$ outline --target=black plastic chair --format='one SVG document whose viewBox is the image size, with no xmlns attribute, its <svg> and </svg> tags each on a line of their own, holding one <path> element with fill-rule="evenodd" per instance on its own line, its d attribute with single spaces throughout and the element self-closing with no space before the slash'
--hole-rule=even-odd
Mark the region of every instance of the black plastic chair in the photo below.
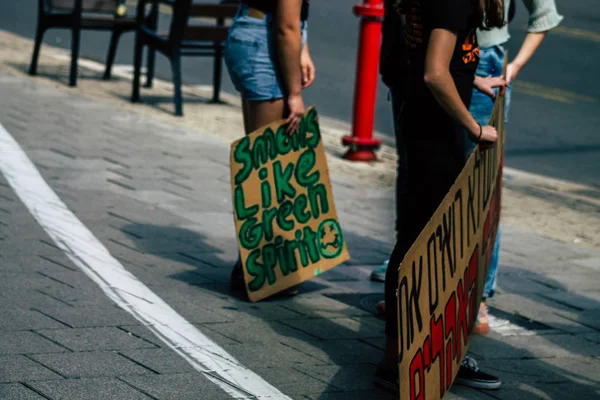
<svg viewBox="0 0 600 400">
<path fill-rule="evenodd" d="M 132 102 L 138 102 L 140 98 L 140 80 L 143 48 L 147 46 L 149 50 L 146 87 L 151 87 L 154 76 L 155 64 L 155 51 L 160 52 L 168 58 L 171 64 L 173 78 L 175 115 L 183 116 L 182 94 L 181 89 L 182 84 L 181 63 L 181 56 L 214 56 L 213 77 L 213 101 L 218 103 L 221 84 L 223 50 L 228 31 L 225 20 L 234 17 L 237 11 L 238 2 L 224 1 L 220 4 L 193 4 L 191 0 L 140 0 L 138 4 L 137 17 L 138 28 L 136 34 L 134 61 L 134 74 L 132 96 Z M 157 32 L 157 26 L 159 7 L 162 3 L 172 7 L 172 19 L 169 31 L 164 33 Z M 189 18 L 209 18 L 215 20 L 215 24 L 189 24 Z M 146 18 L 146 4 L 152 4 L 150 13 Z"/>
<path fill-rule="evenodd" d="M 72 30 L 72 47 L 70 77 L 69 82 L 70 86 L 76 86 L 77 76 L 77 63 L 79 54 L 81 30 L 100 30 L 111 31 L 112 35 L 108 52 L 104 79 L 110 79 L 112 66 L 114 62 L 117 47 L 120 36 L 125 32 L 136 30 L 136 18 L 119 18 L 115 17 L 120 0 L 39 0 L 38 18 L 34 50 L 29 71 L 30 75 L 36 75 L 40 49 L 45 31 L 52 28 L 60 28 Z"/>
</svg>

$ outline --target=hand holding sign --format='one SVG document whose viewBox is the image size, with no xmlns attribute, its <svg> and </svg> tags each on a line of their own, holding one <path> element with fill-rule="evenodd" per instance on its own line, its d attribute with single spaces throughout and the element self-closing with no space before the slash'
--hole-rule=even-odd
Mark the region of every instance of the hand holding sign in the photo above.
<svg viewBox="0 0 600 400">
<path fill-rule="evenodd" d="M 248 295 L 251 301 L 258 301 L 308 279 L 336 266 L 349 258 L 343 235 L 336 214 L 316 110 L 311 107 L 299 121 L 297 131 L 292 135 L 287 134 L 284 121 L 267 126 L 233 143 L 231 150 L 231 165 L 232 187 L 236 229 Z"/>
</svg>

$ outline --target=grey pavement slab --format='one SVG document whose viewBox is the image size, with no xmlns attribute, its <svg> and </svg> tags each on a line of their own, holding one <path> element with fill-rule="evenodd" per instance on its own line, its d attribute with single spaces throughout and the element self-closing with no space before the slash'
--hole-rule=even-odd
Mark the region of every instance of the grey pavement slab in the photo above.
<svg viewBox="0 0 600 400">
<path fill-rule="evenodd" d="M 0 383 L 7 383 L 39 380 L 62 379 L 62 376 L 61 376 L 50 369 L 27 357 L 22 355 L 5 355 L 0 357 Z"/>
<path fill-rule="evenodd" d="M 371 338 L 383 336 L 383 329 L 379 329 L 361 320 L 357 320 L 349 318 L 333 318 L 329 319 L 323 318 L 314 318 L 316 319 L 294 320 L 283 321 L 282 323 L 320 339 L 352 339 Z"/>
<path fill-rule="evenodd" d="M 67 378 L 102 377 L 109 377 L 129 375 L 156 374 L 155 372 L 148 369 L 114 351 L 91 351 L 87 352 L 77 352 L 54 354 L 37 354 L 29 356 L 34 360 Z"/>
<path fill-rule="evenodd" d="M 232 397 L 211 382 L 203 375 L 196 372 L 197 373 L 160 375 L 154 376 L 130 376 L 124 377 L 121 379 L 136 388 L 152 396 L 152 398 L 163 400 L 188 400 L 186 399 L 227 400 Z"/>
<path fill-rule="evenodd" d="M 506 385 L 497 391 L 489 394 L 494 398 L 502 400 L 510 400 L 514 399 L 533 400 L 560 399 L 596 399 L 600 394 L 600 390 L 598 386 L 592 387 L 585 385 L 566 383 L 556 383 L 534 386 L 526 382 L 522 382 L 514 385 Z"/>
<path fill-rule="evenodd" d="M 143 366 L 160 374 L 171 374 L 190 373 L 195 372 L 194 368 L 184 359 L 170 349 L 160 348 L 155 349 L 121 350 L 119 353 L 123 356 Z"/>
<path fill-rule="evenodd" d="M 600 375 L 597 374 L 600 369 L 600 360 L 594 357 L 580 356 L 569 356 L 569 357 L 534 359 L 508 360 L 496 360 L 480 359 L 479 366 L 483 369 L 502 378 L 508 387 L 518 383 L 525 383 L 539 387 L 547 383 L 570 383 L 574 385 L 591 386 L 600 386 Z"/>
<path fill-rule="evenodd" d="M 54 329 L 59 329 L 64 328 L 67 326 L 35 310 L 19 309 L 2 309 L 0 312 L 0 331 L 27 330 Z"/>
<path fill-rule="evenodd" d="M 38 391 L 48 398 L 55 400 L 79 400 L 102 399 L 144 400 L 150 400 L 152 397 L 146 395 L 122 381 L 118 379 L 110 378 L 95 378 L 91 379 L 72 379 L 55 381 L 37 382 L 27 382 L 27 385 Z"/>
<path fill-rule="evenodd" d="M 249 344 L 240 344 L 224 346 L 225 350 L 234 355 L 242 364 L 251 369 L 265 367 L 294 367 L 299 365 L 320 363 L 321 362 L 310 355 L 292 348 L 284 344 L 278 343 L 272 343 L 263 345 Z"/>
<path fill-rule="evenodd" d="M 365 364 L 367 363 L 376 364 L 382 360 L 384 354 L 383 351 L 363 341 L 357 340 L 319 340 L 307 341 L 290 338 L 283 338 L 282 343 L 283 344 L 313 357 L 317 361 L 313 364 L 333 364 L 337 365 L 358 364 Z"/>
<path fill-rule="evenodd" d="M 257 318 L 253 320 L 247 319 L 243 321 L 236 321 L 229 323 L 221 323 L 204 325 L 205 328 L 211 330 L 239 343 L 248 344 L 263 344 L 276 342 L 284 338 L 289 337 L 302 340 L 314 340 L 316 337 L 277 321 L 264 321 Z"/>
<path fill-rule="evenodd" d="M 372 364 L 360 364 L 356 365 L 303 365 L 295 366 L 294 368 L 314 378 L 327 382 L 332 386 L 345 391 L 355 391 L 372 389 L 372 380 L 376 370 L 376 365 Z"/>
<path fill-rule="evenodd" d="M 536 358 L 536 359 L 568 357 L 576 355 L 587 356 L 600 356 L 600 346 L 590 346 L 589 342 L 571 334 L 543 334 L 545 335 L 521 336 L 506 336 L 501 339 L 489 337 L 472 336 L 472 349 L 486 359 L 523 359 Z"/>
<path fill-rule="evenodd" d="M 45 398 L 21 383 L 13 383 L 11 384 L 0 384 L 0 397 L 4 400 L 41 400 Z"/>
<path fill-rule="evenodd" d="M 316 379 L 302 372 L 295 368 L 285 367 L 277 368 L 255 368 L 254 371 L 261 377 L 287 395 L 294 399 L 299 399 L 329 392 L 336 392 L 341 390 L 333 385 L 322 379 Z"/>
<path fill-rule="evenodd" d="M 47 330 L 39 331 L 42 335 L 74 351 L 114 350 L 145 348 L 156 348 L 156 345 L 133 335 L 115 327 L 103 327 L 101 328 L 88 328 L 66 329 Z"/>
<path fill-rule="evenodd" d="M 40 308 L 39 311 L 45 315 L 63 323 L 64 324 L 74 328 L 82 328 L 107 327 L 133 324 L 137 322 L 134 317 L 123 310 L 114 305 L 106 306 L 86 306 L 66 307 L 63 305 L 62 307 L 46 308 Z"/>
<path fill-rule="evenodd" d="M 307 399 L 314 400 L 390 400 L 397 399 L 397 396 L 393 396 L 385 392 L 374 389 L 369 390 L 355 391 L 347 391 L 329 392 L 321 394 L 308 396 Z"/>
<path fill-rule="evenodd" d="M 11 354 L 23 354 L 46 353 L 55 353 L 64 352 L 69 350 L 47 339 L 32 331 L 10 331 L 6 332 L 0 332 L 0 354 L 4 355 Z"/>
</svg>

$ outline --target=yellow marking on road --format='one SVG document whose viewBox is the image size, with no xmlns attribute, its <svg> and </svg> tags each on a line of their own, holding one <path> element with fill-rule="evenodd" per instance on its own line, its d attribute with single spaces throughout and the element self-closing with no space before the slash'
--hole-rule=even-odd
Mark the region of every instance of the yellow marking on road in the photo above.
<svg viewBox="0 0 600 400">
<path fill-rule="evenodd" d="M 582 39 L 596 42 L 600 42 L 600 33 L 592 31 L 577 28 L 573 28 L 562 26 L 558 26 L 549 31 L 550 34 L 554 34 L 565 37 L 577 39 Z M 522 25 L 521 28 L 526 31 L 528 30 L 528 25 Z"/>
<path fill-rule="evenodd" d="M 567 37 L 579 39 L 583 39 L 598 42 L 600 42 L 600 33 L 595 32 L 581 29 L 577 28 L 571 28 L 559 26 L 550 31 L 551 34 L 556 34 Z"/>
<path fill-rule="evenodd" d="M 564 90 L 556 88 L 546 87 L 546 86 L 529 82 L 520 81 L 516 81 L 514 87 L 515 91 L 533 96 L 539 97 L 568 104 L 574 104 L 578 102 L 597 103 L 599 99 L 574 92 Z"/>
</svg>

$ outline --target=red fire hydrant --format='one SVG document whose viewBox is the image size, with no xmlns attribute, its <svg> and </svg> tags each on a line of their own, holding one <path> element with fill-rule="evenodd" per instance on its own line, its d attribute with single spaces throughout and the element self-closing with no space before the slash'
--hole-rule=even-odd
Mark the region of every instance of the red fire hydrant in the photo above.
<svg viewBox="0 0 600 400">
<path fill-rule="evenodd" d="M 376 159 L 375 149 L 380 146 L 381 141 L 373 138 L 374 116 L 377 86 L 380 49 L 382 30 L 382 21 L 384 14 L 383 0 L 364 0 L 363 5 L 355 5 L 353 10 L 356 15 L 361 17 L 355 86 L 353 113 L 353 129 L 352 136 L 343 136 L 342 143 L 350 148 L 343 158 L 354 161 L 372 161 Z"/>
</svg>

